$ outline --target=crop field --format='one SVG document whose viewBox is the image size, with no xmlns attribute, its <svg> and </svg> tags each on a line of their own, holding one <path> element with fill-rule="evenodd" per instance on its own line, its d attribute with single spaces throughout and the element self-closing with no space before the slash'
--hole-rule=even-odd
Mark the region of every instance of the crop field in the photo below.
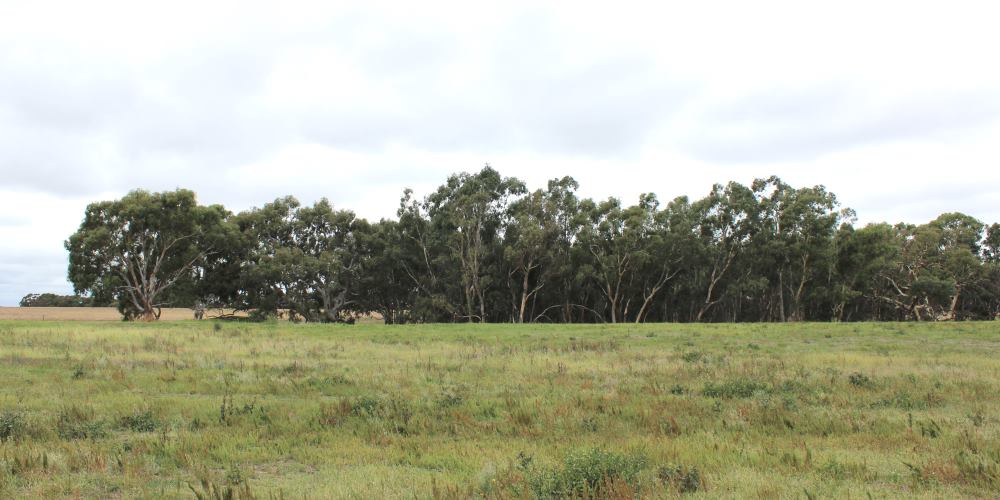
<svg viewBox="0 0 1000 500">
<path fill-rule="evenodd" d="M 0 320 L 61 321 L 121 321 L 122 317 L 116 308 L 112 307 L 0 307 Z M 189 308 L 163 308 L 160 319 L 164 321 L 189 320 L 193 319 L 193 311 Z M 233 311 L 221 311 L 212 309 L 206 311 L 206 317 L 217 316 L 224 312 L 229 313 Z"/>
<path fill-rule="evenodd" d="M 488 325 L 346 326 L 177 321 L 156 323 L 0 321 L 0 498 L 98 497 L 237 498 L 495 498 L 634 497 L 941 498 L 996 496 L 1000 490 L 1000 325 L 995 322 L 934 324 L 578 325 Z"/>
</svg>

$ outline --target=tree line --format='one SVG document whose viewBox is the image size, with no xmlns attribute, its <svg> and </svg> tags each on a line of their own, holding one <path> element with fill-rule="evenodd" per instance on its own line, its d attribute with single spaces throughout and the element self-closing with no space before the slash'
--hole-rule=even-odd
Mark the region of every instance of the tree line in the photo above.
<svg viewBox="0 0 1000 500">
<path fill-rule="evenodd" d="M 50 293 L 29 293 L 23 297 L 19 302 L 19 307 L 89 307 L 95 305 L 90 297 L 85 297 L 77 295 L 61 295 Z"/>
<path fill-rule="evenodd" d="M 283 314 L 311 322 L 349 322 L 359 315 L 378 314 L 387 323 L 436 322 L 557 322 L 562 323 L 928 320 L 995 319 L 1000 313 L 1000 224 L 987 225 L 969 215 L 948 212 L 922 225 L 877 223 L 855 228 L 855 212 L 840 206 L 835 195 L 821 186 L 796 188 L 775 177 L 714 185 L 706 196 L 693 200 L 683 196 L 662 204 L 654 194 L 642 194 L 633 206 L 616 199 L 594 200 L 577 196 L 578 183 L 570 177 L 550 180 L 545 188 L 529 191 L 524 183 L 486 166 L 480 172 L 456 174 L 423 198 L 405 189 L 395 218 L 372 223 L 323 199 L 307 206 L 290 196 L 235 214 L 218 205 L 199 205 L 193 192 L 181 189 L 158 193 L 136 190 L 120 199 L 89 204 L 80 227 L 67 241 L 69 276 L 76 292 L 98 303 L 114 302 L 126 319 L 154 320 L 160 307 L 202 305 L 231 308 L 261 319 Z"/>
</svg>

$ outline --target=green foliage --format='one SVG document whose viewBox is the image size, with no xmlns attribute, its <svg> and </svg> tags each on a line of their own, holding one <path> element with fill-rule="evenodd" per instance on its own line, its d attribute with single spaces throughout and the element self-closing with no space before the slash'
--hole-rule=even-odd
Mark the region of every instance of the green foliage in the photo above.
<svg viewBox="0 0 1000 500">
<path fill-rule="evenodd" d="M 716 185 L 702 198 L 679 197 L 664 203 L 647 191 L 631 204 L 616 198 L 601 200 L 578 198 L 578 183 L 570 177 L 549 180 L 545 188 L 529 192 L 524 183 L 486 166 L 478 172 L 456 174 L 422 198 L 405 189 L 395 218 L 371 223 L 323 198 L 309 207 L 290 195 L 233 216 L 221 206 L 199 206 L 192 191 L 132 192 L 121 199 L 91 204 L 78 231 L 65 243 L 70 253 L 69 277 L 78 293 L 88 293 L 97 303 L 116 303 L 126 319 L 155 320 L 162 305 L 202 305 L 245 312 L 253 321 L 286 318 L 294 321 L 351 323 L 371 314 L 389 324 L 442 322 L 583 323 L 821 321 L 994 319 L 1000 313 L 1000 228 L 960 213 L 946 213 L 922 225 L 880 223 L 854 228 L 855 214 L 822 185 L 795 188 L 775 176 Z"/>
<path fill-rule="evenodd" d="M 140 411 L 137 410 L 131 414 L 121 416 L 118 420 L 118 427 L 136 432 L 154 432 L 160 424 L 150 410 Z"/>
<path fill-rule="evenodd" d="M 56 432 L 63 439 L 69 440 L 88 439 L 100 439 L 108 436 L 105 422 L 97 417 L 94 409 L 71 405 L 61 409 L 58 414 L 56 424 Z"/>
<path fill-rule="evenodd" d="M 665 485 L 679 493 L 693 493 L 705 489 L 704 480 L 697 467 L 687 467 L 680 465 L 668 465 L 657 468 L 657 478 Z"/>
<path fill-rule="evenodd" d="M 199 278 L 207 275 L 208 256 L 228 233 L 224 223 L 229 214 L 220 206 L 201 206 L 197 204 L 194 193 L 187 190 L 156 193 L 137 190 L 118 200 L 93 203 L 88 206 L 79 229 L 64 243 L 69 253 L 69 278 L 78 294 L 89 293 L 96 302 L 116 302 L 125 319 L 154 320 L 163 305 L 188 306 L 194 303 L 198 294 Z"/>
<path fill-rule="evenodd" d="M 23 297 L 19 303 L 19 307 L 87 307 L 95 304 L 91 298 L 78 295 L 59 295 L 51 293 L 31 293 Z"/>
<path fill-rule="evenodd" d="M 848 380 L 850 384 L 856 387 L 866 388 L 870 389 L 874 387 L 874 383 L 871 378 L 864 374 L 859 372 L 854 372 L 849 375 Z"/>
<path fill-rule="evenodd" d="M 16 439 L 21 436 L 25 428 L 24 418 L 21 412 L 13 410 L 5 410 L 0 413 L 0 443 Z"/>
<path fill-rule="evenodd" d="M 576 498 L 609 496 L 616 487 L 635 485 L 640 473 L 649 466 L 645 455 L 637 452 L 625 453 L 610 452 L 599 448 L 589 448 L 570 452 L 563 459 L 562 463 L 554 466 L 546 466 L 534 462 L 532 457 L 522 454 L 518 456 L 517 467 L 523 472 L 528 490 L 534 498 Z M 517 483 L 507 486 L 513 490 L 518 491 Z"/>
<path fill-rule="evenodd" d="M 706 383 L 702 391 L 702 395 L 706 397 L 726 399 L 741 398 L 749 398 L 753 396 L 758 392 L 766 394 L 771 392 L 771 386 L 754 380 L 744 379 L 733 380 L 715 383 L 711 382 Z"/>
</svg>

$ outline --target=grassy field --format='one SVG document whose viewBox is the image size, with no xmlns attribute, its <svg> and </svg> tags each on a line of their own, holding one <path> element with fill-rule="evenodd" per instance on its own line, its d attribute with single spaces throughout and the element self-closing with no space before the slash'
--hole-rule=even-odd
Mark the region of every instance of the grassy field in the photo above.
<svg viewBox="0 0 1000 500">
<path fill-rule="evenodd" d="M 347 326 L 178 322 L 151 324 L 2 321 L 0 331 L 0 497 L 193 497 L 230 492 L 262 498 L 429 498 L 673 497 L 677 496 L 794 498 L 997 497 L 1000 485 L 1000 323 L 901 324 L 663 325 L 519 326 L 505 325 Z"/>
</svg>

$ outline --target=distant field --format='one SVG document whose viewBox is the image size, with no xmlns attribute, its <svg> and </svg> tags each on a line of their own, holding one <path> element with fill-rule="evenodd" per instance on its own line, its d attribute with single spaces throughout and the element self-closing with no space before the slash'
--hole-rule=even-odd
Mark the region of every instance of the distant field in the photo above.
<svg viewBox="0 0 1000 500">
<path fill-rule="evenodd" d="M 930 498 L 995 497 L 1000 491 L 1000 326 L 996 323 L 892 324 L 626 325 L 540 326 L 488 325 L 354 326 L 193 322 L 130 323 L 1 321 L 0 332 L 0 498 L 117 497 L 191 498 L 216 492 L 263 498 L 557 498 L 571 496 L 666 498 L 677 496 L 775 498 Z"/>
<path fill-rule="evenodd" d="M 0 320 L 63 321 L 121 321 L 121 316 L 115 307 L 0 307 Z M 161 320 L 169 321 L 182 320 L 191 320 L 194 312 L 188 308 L 163 308 L 161 315 Z M 210 310 L 205 312 L 207 317 L 218 316 L 219 312 L 215 310 Z"/>
</svg>

